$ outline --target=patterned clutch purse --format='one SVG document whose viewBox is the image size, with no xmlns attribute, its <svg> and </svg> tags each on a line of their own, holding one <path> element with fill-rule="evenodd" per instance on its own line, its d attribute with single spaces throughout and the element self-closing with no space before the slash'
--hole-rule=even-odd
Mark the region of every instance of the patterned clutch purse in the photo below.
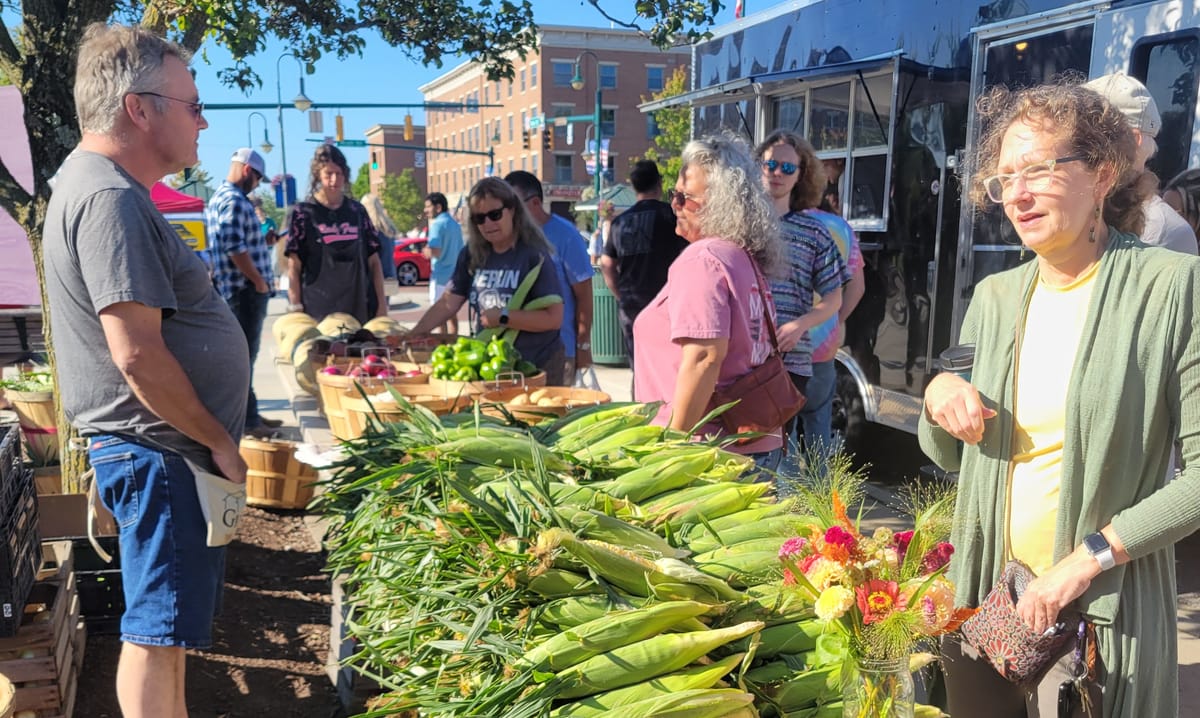
<svg viewBox="0 0 1200 718">
<path fill-rule="evenodd" d="M 997 671 L 1011 682 L 1021 684 L 1039 676 L 1049 663 L 1057 659 L 1072 634 L 1063 622 L 1057 623 L 1052 633 L 1044 635 L 1029 628 L 1016 611 L 1017 604 L 1026 587 L 1036 577 L 1031 569 L 1020 561 L 1012 560 L 1006 564 L 998 582 L 989 593 L 976 613 L 961 625 L 962 635 L 969 644 L 985 656 Z"/>
</svg>

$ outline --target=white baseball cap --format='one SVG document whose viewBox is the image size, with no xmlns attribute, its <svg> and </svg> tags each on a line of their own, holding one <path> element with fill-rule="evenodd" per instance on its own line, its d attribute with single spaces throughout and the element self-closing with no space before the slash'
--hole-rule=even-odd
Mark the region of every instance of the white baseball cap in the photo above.
<svg viewBox="0 0 1200 718">
<path fill-rule="evenodd" d="M 1102 96 L 1127 118 L 1133 128 L 1150 137 L 1156 137 L 1162 126 L 1162 120 L 1154 98 L 1140 81 L 1121 72 L 1116 72 L 1095 79 L 1083 85 Z"/>
<path fill-rule="evenodd" d="M 261 155 L 253 149 L 244 147 L 236 150 L 233 154 L 231 160 L 248 166 L 255 170 L 262 177 L 266 177 L 265 167 L 265 163 Z"/>
</svg>

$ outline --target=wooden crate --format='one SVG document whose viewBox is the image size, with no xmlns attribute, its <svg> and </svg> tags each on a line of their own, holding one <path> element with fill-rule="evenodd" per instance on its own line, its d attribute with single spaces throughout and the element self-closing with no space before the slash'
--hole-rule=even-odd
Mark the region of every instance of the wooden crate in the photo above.
<svg viewBox="0 0 1200 718">
<path fill-rule="evenodd" d="M 73 711 L 86 633 L 80 623 L 76 578 L 70 541 L 56 541 L 42 544 L 44 565 L 26 608 L 26 622 L 14 637 L 0 639 L 0 672 L 15 685 L 14 712 L 34 711 L 39 718 L 70 718 Z"/>
</svg>

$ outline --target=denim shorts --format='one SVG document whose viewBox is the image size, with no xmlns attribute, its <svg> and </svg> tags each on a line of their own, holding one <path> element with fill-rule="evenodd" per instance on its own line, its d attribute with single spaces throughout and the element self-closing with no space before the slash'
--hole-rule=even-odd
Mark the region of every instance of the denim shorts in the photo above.
<svg viewBox="0 0 1200 718">
<path fill-rule="evenodd" d="M 89 454 L 100 499 L 113 514 L 118 525 L 123 588 L 126 607 L 121 623 L 121 640 L 134 644 L 205 649 L 211 646 L 213 618 L 219 610 L 224 579 L 225 549 L 207 547 L 206 528 L 192 473 L 182 457 L 175 453 L 138 444 L 121 437 L 103 435 L 89 437 Z"/>
</svg>

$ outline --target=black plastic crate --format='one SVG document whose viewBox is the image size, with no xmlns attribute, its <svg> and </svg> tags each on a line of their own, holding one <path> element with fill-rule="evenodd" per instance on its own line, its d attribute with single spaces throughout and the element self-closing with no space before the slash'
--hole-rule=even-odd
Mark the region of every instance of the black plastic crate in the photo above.
<svg viewBox="0 0 1200 718">
<path fill-rule="evenodd" d="M 71 540 L 76 572 L 92 572 L 114 570 L 119 570 L 121 566 L 121 559 L 119 545 L 119 540 L 117 536 L 96 536 L 96 543 L 113 558 L 112 563 L 105 563 L 96 552 L 89 538 L 85 536 L 66 539 Z"/>
<path fill-rule="evenodd" d="M 109 634 L 119 632 L 120 619 L 125 609 L 122 575 L 121 570 L 81 571 L 76 573 L 76 583 L 80 604 L 80 616 L 85 619 L 91 633 L 96 634 Z"/>
<path fill-rule="evenodd" d="M 32 491 L 32 473 L 27 471 L 29 491 L 18 497 L 16 504 L 0 528 L 0 576 L 4 579 L 0 586 L 0 638 L 14 635 L 20 626 L 25 606 L 42 562 L 37 520 L 37 505 L 35 496 Z"/>
<path fill-rule="evenodd" d="M 22 462 L 19 424 L 0 424 L 0 517 L 6 517 L 16 499 L 20 495 L 21 485 L 26 478 L 33 479 L 31 474 L 27 477 Z"/>
</svg>

